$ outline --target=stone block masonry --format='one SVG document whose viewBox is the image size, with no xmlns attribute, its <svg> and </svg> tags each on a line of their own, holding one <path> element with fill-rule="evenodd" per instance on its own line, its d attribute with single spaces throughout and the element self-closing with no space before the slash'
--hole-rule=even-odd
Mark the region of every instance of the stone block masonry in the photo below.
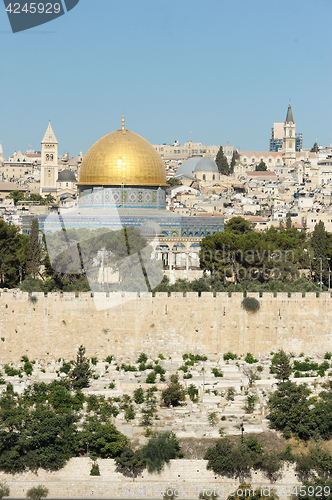
<svg viewBox="0 0 332 500">
<path fill-rule="evenodd" d="M 10 488 L 10 496 L 16 498 L 25 498 L 28 489 L 39 484 L 46 486 L 49 490 L 49 498 L 117 498 L 125 500 L 132 499 L 162 499 L 162 490 L 168 488 L 176 490 L 176 498 L 185 499 L 197 499 L 200 491 L 214 489 L 219 493 L 220 500 L 227 498 L 230 491 L 234 492 L 239 487 L 240 481 L 234 477 L 220 476 L 206 469 L 207 462 L 203 460 L 171 460 L 169 465 L 165 465 L 161 474 L 150 474 L 145 470 L 135 479 L 127 477 L 116 471 L 116 466 L 113 459 L 98 459 L 101 476 L 95 477 L 89 475 L 92 463 L 90 459 L 86 457 L 71 459 L 63 469 L 57 472 L 48 472 L 40 469 L 35 473 L 29 472 L 12 475 L 0 472 L 0 481 L 6 481 Z M 251 484 L 255 489 L 264 486 L 277 489 L 280 500 L 289 500 L 291 491 L 294 486 L 299 485 L 299 481 L 294 469 L 294 465 L 285 466 L 277 482 L 271 483 L 261 471 L 252 471 L 251 476 L 246 478 L 246 482 Z M 268 496 L 267 488 L 264 496 Z"/>
<path fill-rule="evenodd" d="M 180 355 L 184 353 L 219 354 L 230 351 L 240 354 L 250 352 L 256 356 L 263 356 L 282 348 L 286 351 L 296 354 L 303 352 L 310 355 L 322 355 L 327 351 L 332 351 L 332 299 L 330 293 L 323 293 L 318 297 L 313 293 L 307 293 L 305 297 L 298 293 L 291 294 L 281 293 L 275 297 L 268 292 L 260 298 L 258 294 L 249 293 L 260 301 L 260 308 L 255 314 L 242 309 L 243 294 L 234 292 L 231 297 L 226 293 L 202 293 L 200 298 L 197 293 L 157 293 L 154 298 L 151 293 L 138 294 L 99 294 L 94 297 L 89 293 L 67 293 L 33 294 L 36 298 L 33 302 L 27 293 L 15 290 L 7 290 L 0 293 L 0 363 L 17 362 L 26 354 L 31 360 L 74 359 L 79 345 L 84 344 L 88 356 L 95 356 L 102 360 L 108 355 L 114 355 L 118 358 L 135 359 L 140 351 L 156 357 L 161 352 L 165 357 Z"/>
</svg>

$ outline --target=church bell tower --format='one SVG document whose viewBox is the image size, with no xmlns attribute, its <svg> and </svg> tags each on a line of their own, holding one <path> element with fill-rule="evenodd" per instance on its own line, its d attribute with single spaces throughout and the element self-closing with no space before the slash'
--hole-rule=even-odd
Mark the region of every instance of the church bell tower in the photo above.
<svg viewBox="0 0 332 500">
<path fill-rule="evenodd" d="M 292 111 L 291 104 L 289 104 L 288 107 L 286 119 L 284 123 L 283 149 L 283 162 L 288 165 L 294 163 L 296 160 L 296 136 L 295 132 L 296 128 L 296 125 L 294 121 Z"/>
<path fill-rule="evenodd" d="M 56 184 L 58 176 L 58 141 L 57 141 L 49 120 L 49 124 L 43 139 L 41 142 L 42 147 L 41 154 L 41 169 L 40 192 L 41 196 L 45 196 L 52 193 L 55 198 L 57 189 Z"/>
</svg>

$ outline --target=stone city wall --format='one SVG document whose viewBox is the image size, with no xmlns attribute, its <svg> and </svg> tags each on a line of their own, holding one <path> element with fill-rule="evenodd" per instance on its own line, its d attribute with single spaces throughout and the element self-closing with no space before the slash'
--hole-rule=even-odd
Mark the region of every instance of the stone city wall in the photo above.
<svg viewBox="0 0 332 500">
<path fill-rule="evenodd" d="M 219 494 L 220 500 L 228 497 L 229 492 L 233 492 L 239 487 L 240 481 L 232 477 L 220 476 L 206 469 L 207 462 L 203 460 L 171 460 L 160 474 L 150 474 L 145 470 L 134 479 L 127 477 L 116 471 L 116 466 L 113 459 L 97 459 L 101 475 L 97 477 L 89 476 L 92 463 L 88 457 L 71 459 L 63 469 L 57 472 L 49 472 L 39 469 L 37 473 L 29 472 L 12 475 L 0 472 L 0 481 L 6 481 L 10 488 L 10 496 L 16 498 L 26 497 L 26 493 L 29 488 L 41 484 L 49 489 L 49 497 L 64 498 L 96 498 L 149 499 L 162 499 L 161 489 L 172 488 L 177 498 L 198 499 L 199 492 L 203 490 L 215 490 Z M 255 489 L 264 486 L 263 494 L 267 497 L 269 492 L 268 487 L 278 489 L 279 500 L 289 500 L 291 489 L 296 485 L 300 484 L 293 465 L 285 465 L 276 482 L 271 483 L 261 471 L 253 471 L 250 477 L 246 477 L 246 482 L 251 484 Z"/>
<path fill-rule="evenodd" d="M 280 292 L 276 297 L 266 292 L 261 299 L 258 294 L 249 293 L 260 301 L 260 309 L 255 313 L 249 313 L 241 307 L 243 294 L 234 292 L 230 298 L 227 293 L 203 293 L 200 298 L 197 293 L 158 293 L 153 298 L 151 293 L 142 294 L 139 298 L 136 294 L 101 294 L 81 293 L 77 296 L 73 293 L 32 294 L 37 298 L 32 300 L 27 293 L 9 289 L 0 293 L 0 363 L 19 361 L 22 355 L 26 355 L 32 360 L 73 359 L 80 343 L 86 347 L 88 356 L 96 356 L 102 360 L 108 355 L 133 359 L 142 351 L 154 356 L 162 353 L 165 357 L 188 352 L 204 354 L 217 354 L 232 351 L 238 354 L 249 352 L 257 356 L 262 356 L 281 348 L 288 352 L 314 354 L 320 355 L 332 349 L 332 299 L 330 293 L 323 293 L 318 297 L 313 293 L 288 295 Z"/>
</svg>

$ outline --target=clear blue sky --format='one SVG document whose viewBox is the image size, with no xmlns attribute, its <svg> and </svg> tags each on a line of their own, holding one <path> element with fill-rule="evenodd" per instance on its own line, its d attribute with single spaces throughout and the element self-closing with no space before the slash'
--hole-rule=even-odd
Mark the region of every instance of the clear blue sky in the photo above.
<svg viewBox="0 0 332 500">
<path fill-rule="evenodd" d="M 231 144 L 244 150 L 267 150 L 272 122 L 284 121 L 290 98 L 298 132 L 304 133 L 304 147 L 311 147 L 315 140 L 324 145 L 332 144 L 332 77 L 331 0 L 281 0 L 277 2 L 270 0 L 160 0 L 80 0 L 79 4 L 67 14 L 47 24 L 25 32 L 12 34 L 3 3 L 0 4 L 1 80 L 0 137 L 6 157 L 16 150 L 26 151 L 29 143 L 38 150 L 49 119 L 59 142 L 59 154 L 68 151 L 74 156 L 81 150 L 85 153 L 97 139 L 121 127 L 121 113 L 125 110 L 126 128 L 140 134 L 153 144 L 188 140 L 192 130 L 192 140 L 210 144 Z"/>
</svg>

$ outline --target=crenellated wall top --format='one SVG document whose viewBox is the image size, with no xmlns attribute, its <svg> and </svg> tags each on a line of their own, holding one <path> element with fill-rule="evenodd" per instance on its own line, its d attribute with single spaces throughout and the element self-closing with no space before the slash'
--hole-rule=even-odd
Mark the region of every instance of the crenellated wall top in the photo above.
<svg viewBox="0 0 332 500">
<path fill-rule="evenodd" d="M 40 299 L 85 300 L 92 300 L 95 298 L 105 299 L 116 298 L 139 299 L 144 300 L 156 299 L 160 300 L 185 298 L 189 299 L 198 298 L 205 300 L 219 299 L 228 300 L 234 298 L 239 300 L 246 296 L 243 292 L 201 292 L 201 295 L 197 292 L 157 292 L 153 294 L 149 292 L 138 293 L 134 292 L 113 292 L 109 293 L 105 292 L 51 292 L 47 293 L 41 292 L 31 292 L 33 293 L 24 292 L 18 289 L 0 289 L 0 299 L 12 297 L 12 298 L 29 300 L 29 297 L 34 296 Z M 308 299 L 327 300 L 332 299 L 332 292 L 320 292 L 322 293 L 308 292 L 304 293 L 298 292 L 286 293 L 288 292 L 281 292 L 277 293 L 265 292 L 261 294 L 257 292 L 247 292 L 247 296 L 256 298 L 259 300 L 269 299 L 290 300 Z"/>
</svg>

